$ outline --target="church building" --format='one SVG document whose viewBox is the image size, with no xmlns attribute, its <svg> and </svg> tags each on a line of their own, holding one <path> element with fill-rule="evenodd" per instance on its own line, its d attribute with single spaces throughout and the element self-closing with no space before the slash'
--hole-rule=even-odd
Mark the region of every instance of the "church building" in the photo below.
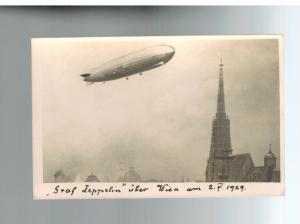
<svg viewBox="0 0 300 224">
<path fill-rule="evenodd" d="M 224 81 L 223 80 L 223 66 L 222 59 L 219 66 L 219 80 L 217 100 L 217 112 L 212 124 L 212 131 L 210 152 L 206 170 L 206 182 L 280 182 L 280 172 L 276 168 L 276 157 L 271 149 L 271 145 L 269 145 L 269 149 L 264 158 L 264 166 L 256 167 L 249 152 L 248 153 L 238 154 L 234 155 L 232 150 L 230 130 L 230 120 L 225 111 Z"/>
</svg>

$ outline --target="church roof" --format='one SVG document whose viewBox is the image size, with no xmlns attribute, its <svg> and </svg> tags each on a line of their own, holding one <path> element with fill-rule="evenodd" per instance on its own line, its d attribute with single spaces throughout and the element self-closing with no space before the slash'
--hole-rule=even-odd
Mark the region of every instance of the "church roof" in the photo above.
<svg viewBox="0 0 300 224">
<path fill-rule="evenodd" d="M 229 174 L 227 181 L 242 181 L 242 180 L 247 172 L 248 172 L 248 170 L 254 166 L 254 164 L 251 156 L 250 153 L 242 153 L 244 154 L 239 154 L 233 155 L 230 157 L 229 158 L 229 170 L 228 174 Z"/>
<path fill-rule="evenodd" d="M 131 182 L 137 182 L 141 181 L 141 178 L 139 174 L 135 171 L 134 167 L 130 167 L 128 171 L 125 173 L 124 177 L 121 178 L 122 181 Z"/>
<path fill-rule="evenodd" d="M 267 153 L 265 156 L 265 158 L 276 158 L 275 154 L 271 152 L 272 153 Z"/>
<path fill-rule="evenodd" d="M 245 162 L 246 161 L 248 160 L 254 167 L 254 164 L 251 156 L 250 153 L 242 153 L 244 154 L 240 154 L 232 155 L 231 158 L 233 166 L 238 167 L 242 167 Z"/>
<path fill-rule="evenodd" d="M 99 182 L 99 180 L 97 176 L 92 173 L 86 178 L 85 182 Z"/>
</svg>

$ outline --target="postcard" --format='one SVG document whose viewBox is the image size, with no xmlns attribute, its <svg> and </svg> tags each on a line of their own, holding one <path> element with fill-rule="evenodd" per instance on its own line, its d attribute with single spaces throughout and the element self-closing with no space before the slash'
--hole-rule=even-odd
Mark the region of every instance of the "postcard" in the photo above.
<svg viewBox="0 0 300 224">
<path fill-rule="evenodd" d="M 32 38 L 33 175 L 33 199 L 81 199 L 128 198 L 205 197 L 274 196 L 284 195 L 284 183 L 283 64 L 282 35 L 235 35 L 231 36 L 172 36 L 126 37 L 72 38 Z"/>
</svg>

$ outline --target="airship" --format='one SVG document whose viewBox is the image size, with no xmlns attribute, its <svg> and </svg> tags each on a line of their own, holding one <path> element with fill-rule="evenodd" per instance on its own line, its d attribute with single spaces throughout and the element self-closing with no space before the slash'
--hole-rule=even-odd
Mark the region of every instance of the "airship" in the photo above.
<svg viewBox="0 0 300 224">
<path fill-rule="evenodd" d="M 129 76 L 137 74 L 142 75 L 146 71 L 154 69 L 161 66 L 165 64 L 172 59 L 175 53 L 174 47 L 164 44 L 153 46 L 152 47 L 144 48 L 139 50 L 116 58 L 106 62 L 98 67 L 90 70 L 90 71 L 80 75 L 85 79 L 82 80 L 88 83 L 88 84 L 92 84 L 96 82 L 104 82 L 124 78 L 128 79 L 128 75 Z"/>
</svg>

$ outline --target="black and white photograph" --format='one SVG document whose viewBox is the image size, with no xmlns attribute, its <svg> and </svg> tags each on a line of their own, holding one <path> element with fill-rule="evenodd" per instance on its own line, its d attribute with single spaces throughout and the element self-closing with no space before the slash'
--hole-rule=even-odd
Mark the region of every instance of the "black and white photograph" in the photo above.
<svg viewBox="0 0 300 224">
<path fill-rule="evenodd" d="M 278 35 L 267 35 L 257 36 L 246 35 L 242 36 L 181 36 L 139 37 L 71 38 L 32 38 L 33 138 L 33 158 L 34 198 L 55 198 L 60 192 L 64 198 L 77 194 L 79 199 L 96 195 L 97 198 L 106 197 L 170 197 L 185 196 L 192 197 L 229 195 L 234 190 L 244 191 L 246 195 L 280 195 L 284 193 L 284 159 L 282 73 L 282 37 Z M 124 186 L 137 192 L 128 195 L 128 189 L 123 191 Z M 93 192 L 87 196 L 82 193 Z M 108 191 L 109 196 L 102 194 Z"/>
</svg>

